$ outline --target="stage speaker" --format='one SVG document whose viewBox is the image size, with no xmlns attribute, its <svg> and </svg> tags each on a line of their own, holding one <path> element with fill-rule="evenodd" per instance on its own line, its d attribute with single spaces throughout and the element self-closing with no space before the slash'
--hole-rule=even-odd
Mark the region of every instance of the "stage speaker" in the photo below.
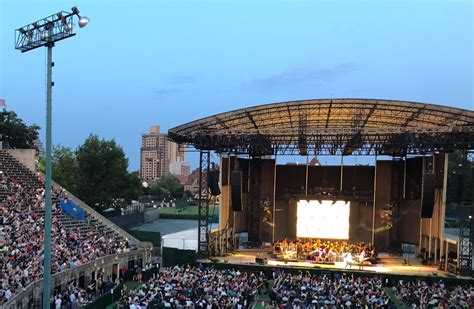
<svg viewBox="0 0 474 309">
<path fill-rule="evenodd" d="M 423 190 L 422 205 L 421 214 L 421 218 L 432 218 L 434 206 L 435 194 L 435 175 L 432 173 L 424 175 Z"/>
<path fill-rule="evenodd" d="M 219 171 L 217 170 L 211 170 L 213 171 L 209 171 L 208 180 L 208 184 L 211 194 L 211 195 L 216 196 L 220 195 L 221 193 L 219 186 Z"/>
<path fill-rule="evenodd" d="M 241 199 L 242 191 L 242 172 L 240 171 L 233 171 L 231 174 L 231 195 L 232 207 L 233 211 L 242 211 L 242 203 Z"/>
<path fill-rule="evenodd" d="M 266 258 L 264 258 L 256 257 L 255 260 L 256 263 L 262 265 L 266 265 L 268 263 L 268 259 Z"/>
</svg>

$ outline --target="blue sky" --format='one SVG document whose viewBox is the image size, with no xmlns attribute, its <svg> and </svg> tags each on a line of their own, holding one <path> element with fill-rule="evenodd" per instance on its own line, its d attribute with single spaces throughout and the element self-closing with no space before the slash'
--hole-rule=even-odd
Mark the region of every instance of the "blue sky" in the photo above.
<svg viewBox="0 0 474 309">
<path fill-rule="evenodd" d="M 114 138 L 124 149 L 130 160 L 130 171 L 139 169 L 140 134 L 156 123 L 164 130 L 198 118 L 234 109 L 272 102 L 315 98 L 352 97 L 408 100 L 474 109 L 473 88 L 473 3 L 467 0 L 395 1 L 376 0 L 372 1 L 239 1 L 79 0 L 75 1 L 63 0 L 38 1 L 30 0 L 0 0 L 0 98 L 6 99 L 9 110 L 13 110 L 28 123 L 45 124 L 45 48 L 23 54 L 14 49 L 14 29 L 75 5 L 92 21 L 87 28 L 77 29 L 77 36 L 57 43 L 54 51 L 53 142 L 74 148 L 93 132 L 104 138 Z"/>
</svg>

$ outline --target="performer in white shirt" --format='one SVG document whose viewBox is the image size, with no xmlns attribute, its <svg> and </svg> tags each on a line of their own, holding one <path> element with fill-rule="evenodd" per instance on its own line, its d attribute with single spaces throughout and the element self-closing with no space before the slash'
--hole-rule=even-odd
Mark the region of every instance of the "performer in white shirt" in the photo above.
<svg viewBox="0 0 474 309">
<path fill-rule="evenodd" d="M 363 266 L 365 258 L 365 250 L 362 250 L 359 256 L 359 270 L 363 270 Z"/>
<path fill-rule="evenodd" d="M 344 257 L 345 268 L 349 267 L 350 269 L 351 267 L 351 263 L 353 262 L 353 258 L 351 252 L 347 252 L 345 258 Z"/>
</svg>

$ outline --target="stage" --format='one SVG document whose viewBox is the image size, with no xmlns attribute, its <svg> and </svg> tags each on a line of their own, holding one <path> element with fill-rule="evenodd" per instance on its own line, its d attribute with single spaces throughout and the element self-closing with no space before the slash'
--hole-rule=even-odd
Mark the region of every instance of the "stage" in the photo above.
<svg viewBox="0 0 474 309">
<path fill-rule="evenodd" d="M 361 272 L 391 275 L 414 276 L 420 277 L 435 276 L 447 278 L 451 278 L 455 277 L 453 274 L 438 270 L 437 265 L 422 265 L 418 259 L 413 257 L 410 258 L 406 257 L 392 256 L 383 253 L 379 254 L 380 263 L 373 265 L 364 265 L 362 269 L 355 263 L 350 266 L 346 266 L 345 262 L 334 262 L 334 264 L 316 263 L 313 261 L 287 261 L 289 262 L 280 261 L 271 258 L 268 250 L 262 249 L 242 249 L 226 256 L 216 257 L 209 260 L 199 260 L 202 262 L 209 262 L 239 265 L 257 265 L 261 267 L 279 267 L 301 269 L 315 269 L 333 271 Z M 256 263 L 256 258 L 267 259 L 267 263 L 263 264 Z"/>
</svg>

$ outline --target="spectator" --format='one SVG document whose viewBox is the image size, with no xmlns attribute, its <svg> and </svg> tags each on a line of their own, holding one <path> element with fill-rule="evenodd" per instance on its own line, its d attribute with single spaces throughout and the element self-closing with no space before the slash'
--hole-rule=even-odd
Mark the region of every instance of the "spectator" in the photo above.
<svg viewBox="0 0 474 309">
<path fill-rule="evenodd" d="M 44 235 L 43 231 L 44 219 L 40 212 L 44 210 L 44 189 L 31 188 L 23 184 L 20 180 L 10 177 L 5 173 L 0 173 L 0 185 L 8 194 L 5 200 L 0 201 L 0 270 L 3 275 L 0 278 L 0 286 L 3 291 L 0 296 L 0 305 L 21 291 L 34 281 L 41 278 L 43 270 L 43 245 Z M 129 251 L 131 248 L 126 241 L 116 241 L 113 236 L 104 235 L 97 231 L 91 231 L 86 234 L 81 233 L 79 229 L 68 229 L 58 220 L 57 215 L 61 213 L 61 208 L 58 204 L 58 200 L 64 196 L 64 190 L 53 190 L 52 195 L 54 202 L 52 206 L 53 212 L 51 235 L 52 239 L 52 259 L 51 263 L 52 273 L 60 272 L 89 262 L 103 256 Z"/>
</svg>

